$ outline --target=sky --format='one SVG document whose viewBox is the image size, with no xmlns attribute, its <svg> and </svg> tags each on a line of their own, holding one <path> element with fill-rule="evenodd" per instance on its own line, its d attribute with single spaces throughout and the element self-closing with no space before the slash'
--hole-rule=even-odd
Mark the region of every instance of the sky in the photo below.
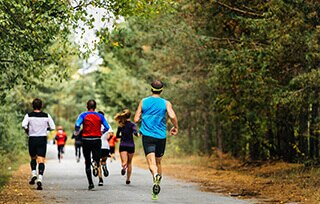
<svg viewBox="0 0 320 204">
<path fill-rule="evenodd" d="M 90 49 L 94 49 L 94 41 L 99 42 L 99 38 L 96 37 L 95 32 L 100 29 L 103 28 L 108 27 L 110 31 L 111 30 L 112 30 L 113 17 L 112 13 L 109 12 L 105 9 L 89 6 L 87 10 L 88 14 L 92 14 L 95 19 L 94 26 L 93 30 L 92 28 L 91 30 L 88 26 L 84 25 L 82 21 L 79 21 L 79 26 L 75 31 L 75 42 L 79 44 L 82 48 L 81 51 L 85 52 L 86 50 L 82 47 L 84 43 L 88 43 Z M 90 56 L 88 60 L 84 62 L 82 68 L 78 70 L 80 74 L 86 74 L 97 70 L 99 67 L 103 60 L 98 55 L 98 50 L 94 50 L 94 51 Z M 102 17 L 107 14 L 110 18 L 112 20 L 108 22 L 107 20 L 103 22 Z M 81 38 L 82 31 L 81 30 L 83 27 L 85 30 L 83 37 Z"/>
</svg>

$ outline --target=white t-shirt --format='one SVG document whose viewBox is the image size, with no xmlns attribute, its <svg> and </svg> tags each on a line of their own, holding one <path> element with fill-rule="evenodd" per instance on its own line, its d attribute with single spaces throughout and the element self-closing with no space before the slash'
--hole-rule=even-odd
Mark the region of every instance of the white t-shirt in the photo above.
<svg viewBox="0 0 320 204">
<path fill-rule="evenodd" d="M 111 129 L 111 125 L 109 129 L 109 130 L 104 133 L 101 137 L 101 149 L 110 149 L 109 142 L 108 144 L 107 137 L 110 132 L 113 132 L 112 127 Z"/>
<path fill-rule="evenodd" d="M 24 129 L 28 129 L 28 133 L 30 137 L 36 137 L 47 136 L 47 130 L 53 130 L 55 129 L 55 125 L 54 122 L 49 114 L 41 111 L 42 112 L 33 112 L 26 114 L 22 122 L 22 126 Z"/>
</svg>

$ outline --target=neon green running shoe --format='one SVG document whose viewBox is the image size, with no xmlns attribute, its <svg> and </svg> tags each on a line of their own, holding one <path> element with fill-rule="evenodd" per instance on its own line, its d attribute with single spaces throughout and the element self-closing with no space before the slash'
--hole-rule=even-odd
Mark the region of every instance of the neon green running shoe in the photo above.
<svg viewBox="0 0 320 204">
<path fill-rule="evenodd" d="M 153 194 L 157 195 L 159 194 L 161 189 L 160 186 L 161 178 L 162 178 L 158 173 L 156 176 L 155 174 L 154 180 L 153 189 L 152 187 Z"/>
<path fill-rule="evenodd" d="M 152 194 L 152 200 L 158 200 L 158 195 L 153 193 Z"/>
</svg>

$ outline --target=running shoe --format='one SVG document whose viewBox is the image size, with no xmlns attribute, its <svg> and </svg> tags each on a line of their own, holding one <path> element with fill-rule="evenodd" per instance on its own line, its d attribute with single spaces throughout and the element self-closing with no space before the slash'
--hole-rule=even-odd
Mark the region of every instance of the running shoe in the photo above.
<svg viewBox="0 0 320 204">
<path fill-rule="evenodd" d="M 37 190 L 43 190 L 42 185 L 42 183 L 39 179 L 37 182 Z"/>
<path fill-rule="evenodd" d="M 93 161 L 92 164 L 93 172 L 93 174 L 96 178 L 98 175 L 98 167 L 95 161 Z"/>
<path fill-rule="evenodd" d="M 161 188 L 160 187 L 160 183 L 162 178 L 161 175 L 157 174 L 156 174 L 154 178 L 154 182 L 153 187 L 152 189 L 154 194 L 156 194 L 156 195 L 160 193 Z"/>
<path fill-rule="evenodd" d="M 98 186 L 103 186 L 103 181 L 104 180 L 100 179 L 99 180 Z"/>
<path fill-rule="evenodd" d="M 127 180 L 126 183 L 128 185 L 132 182 L 129 180 Z"/>
<path fill-rule="evenodd" d="M 109 173 L 109 172 L 106 165 L 102 165 L 102 169 L 105 177 L 108 177 Z"/>
<path fill-rule="evenodd" d="M 88 190 L 92 190 L 94 188 L 94 184 L 89 184 L 88 189 Z"/>
<path fill-rule="evenodd" d="M 32 176 L 31 180 L 29 182 L 30 185 L 34 185 L 36 180 L 37 180 L 37 176 L 33 175 L 35 176 Z"/>
<path fill-rule="evenodd" d="M 121 171 L 121 175 L 123 176 L 124 174 L 125 176 L 126 170 L 124 167 Z"/>
<path fill-rule="evenodd" d="M 152 194 L 152 200 L 158 200 L 158 195 L 153 193 Z"/>
</svg>

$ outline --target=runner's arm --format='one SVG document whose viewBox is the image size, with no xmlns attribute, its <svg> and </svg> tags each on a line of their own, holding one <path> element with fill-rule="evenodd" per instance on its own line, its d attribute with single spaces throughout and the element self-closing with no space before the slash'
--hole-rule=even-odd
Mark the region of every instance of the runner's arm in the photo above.
<svg viewBox="0 0 320 204">
<path fill-rule="evenodd" d="M 142 111 L 142 101 L 140 101 L 139 105 L 136 111 L 134 118 L 134 122 L 137 123 L 139 122 L 141 117 Z"/>
<path fill-rule="evenodd" d="M 82 114 L 81 113 L 78 117 L 77 121 L 76 119 L 75 128 L 74 134 L 75 136 L 79 135 L 80 131 L 81 124 L 82 124 L 84 119 Z"/>
<path fill-rule="evenodd" d="M 25 131 L 25 132 L 28 136 L 28 128 L 29 118 L 27 113 L 24 117 L 23 121 L 22 122 L 22 126 Z"/>
<path fill-rule="evenodd" d="M 132 127 L 133 131 L 133 134 L 138 137 L 138 134 L 137 129 L 135 124 L 134 123 Z"/>
<path fill-rule="evenodd" d="M 116 134 L 116 138 L 121 138 L 122 135 L 119 133 L 121 133 L 121 129 L 123 128 L 119 127 L 118 128 Z"/>
<path fill-rule="evenodd" d="M 103 133 L 107 132 L 110 128 L 110 126 L 104 116 L 102 118 L 101 116 L 102 123 L 104 127 Z"/>
<path fill-rule="evenodd" d="M 172 104 L 168 101 L 166 104 L 167 112 L 170 119 L 173 124 L 174 128 L 173 126 L 170 131 L 170 135 L 177 135 L 178 131 L 178 120 L 174 111 L 172 107 Z"/>
<path fill-rule="evenodd" d="M 51 116 L 48 114 L 48 120 L 49 118 L 48 124 L 50 131 L 55 130 L 56 126 L 55 128 L 55 124 Z"/>
</svg>

